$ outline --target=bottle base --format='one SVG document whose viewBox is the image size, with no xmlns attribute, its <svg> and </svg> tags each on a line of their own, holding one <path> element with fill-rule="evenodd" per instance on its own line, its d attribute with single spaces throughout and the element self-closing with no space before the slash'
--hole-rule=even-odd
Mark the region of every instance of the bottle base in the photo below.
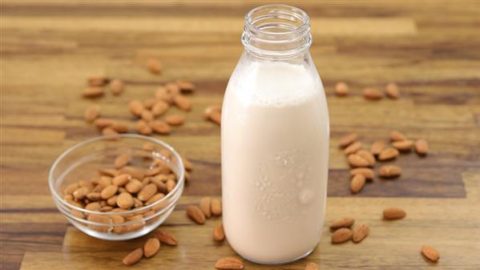
<svg viewBox="0 0 480 270">
<path fill-rule="evenodd" d="M 308 256 L 315 250 L 318 245 L 318 242 L 312 249 L 305 253 L 299 256 L 293 258 L 279 261 L 264 261 L 255 259 L 248 256 L 245 256 L 237 252 L 241 257 L 247 260 L 256 264 L 269 265 L 280 265 L 290 263 L 304 258 Z"/>
</svg>

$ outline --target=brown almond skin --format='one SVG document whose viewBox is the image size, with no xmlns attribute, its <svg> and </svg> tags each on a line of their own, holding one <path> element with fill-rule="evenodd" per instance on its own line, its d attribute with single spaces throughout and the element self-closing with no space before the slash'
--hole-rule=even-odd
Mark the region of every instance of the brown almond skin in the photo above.
<svg viewBox="0 0 480 270">
<path fill-rule="evenodd" d="M 369 162 L 359 155 L 355 154 L 352 154 L 347 157 L 348 163 L 349 163 L 351 167 L 365 167 L 369 166 Z"/>
<path fill-rule="evenodd" d="M 372 169 L 368 168 L 357 168 L 350 170 L 350 174 L 352 177 L 357 174 L 359 174 L 363 175 L 366 179 L 371 180 L 373 180 L 374 176 L 374 171 Z"/>
<path fill-rule="evenodd" d="M 164 101 L 158 101 L 153 105 L 152 110 L 152 114 L 156 117 L 162 115 L 167 112 L 170 106 L 169 104 Z"/>
<path fill-rule="evenodd" d="M 125 153 L 123 154 L 121 154 L 115 159 L 114 164 L 115 168 L 119 169 L 127 165 L 130 161 L 130 155 L 129 155 Z"/>
<path fill-rule="evenodd" d="M 225 239 L 225 235 L 223 225 L 221 222 L 214 227 L 213 234 L 213 239 L 218 242 L 220 242 L 224 240 Z"/>
<path fill-rule="evenodd" d="M 358 243 L 360 242 L 368 236 L 369 232 L 369 227 L 365 224 L 360 224 L 362 225 L 355 226 L 355 228 L 353 230 L 352 240 L 354 243 Z"/>
<path fill-rule="evenodd" d="M 90 76 L 87 80 L 87 84 L 90 86 L 105 86 L 107 83 L 108 85 L 109 80 L 106 76 L 98 75 L 92 75 L 94 76 Z"/>
<path fill-rule="evenodd" d="M 148 201 L 151 197 L 157 193 L 157 186 L 154 184 L 153 183 L 145 185 L 137 195 L 137 198 L 142 201 Z"/>
<path fill-rule="evenodd" d="M 138 179 L 142 179 L 145 177 L 145 173 L 144 172 L 141 168 L 129 166 L 124 166 L 120 171 L 120 173 L 125 173 L 131 175 L 133 178 Z"/>
<path fill-rule="evenodd" d="M 143 120 L 141 120 L 136 123 L 136 131 L 141 134 L 143 135 L 147 135 L 147 136 L 152 134 L 153 132 L 152 128 L 150 127 L 148 123 Z"/>
<path fill-rule="evenodd" d="M 392 178 L 399 177 L 401 174 L 401 168 L 397 166 L 393 165 L 384 165 L 379 168 L 379 176 L 383 178 Z"/>
<path fill-rule="evenodd" d="M 431 262 L 436 263 L 440 259 L 440 255 L 438 251 L 432 247 L 427 245 L 423 245 L 421 248 L 421 253 L 425 258 Z"/>
<path fill-rule="evenodd" d="M 221 126 L 221 112 L 217 111 L 212 112 L 209 116 L 208 120 L 209 120 L 214 123 L 218 125 L 219 126 Z"/>
<path fill-rule="evenodd" d="M 216 198 L 212 198 L 211 203 L 211 212 L 213 216 L 218 216 L 222 215 L 222 204 L 220 199 Z"/>
<path fill-rule="evenodd" d="M 341 138 L 339 142 L 339 146 L 342 148 L 344 148 L 353 143 L 358 139 L 358 134 L 354 133 L 349 133 Z"/>
<path fill-rule="evenodd" d="M 346 228 L 341 228 L 335 231 L 334 231 L 331 237 L 331 243 L 334 244 L 338 244 L 346 242 L 350 240 L 353 234 L 351 229 Z"/>
<path fill-rule="evenodd" d="M 110 185 L 106 187 L 101 191 L 101 198 L 106 200 L 115 195 L 118 190 L 118 187 L 115 185 Z"/>
<path fill-rule="evenodd" d="M 211 197 L 203 197 L 200 201 L 199 206 L 202 211 L 207 219 L 211 217 Z"/>
<path fill-rule="evenodd" d="M 374 101 L 379 100 L 383 98 L 383 93 L 377 89 L 373 88 L 367 88 L 363 90 L 363 96 L 365 99 Z"/>
<path fill-rule="evenodd" d="M 363 147 L 362 143 L 358 142 L 354 142 L 344 149 L 344 154 L 347 155 L 353 154 L 355 153 Z"/>
<path fill-rule="evenodd" d="M 84 187 L 81 187 L 77 189 L 72 193 L 73 197 L 77 200 L 80 200 L 84 198 L 89 192 L 88 188 Z"/>
<path fill-rule="evenodd" d="M 349 93 L 349 89 L 348 85 L 344 82 L 337 82 L 335 86 L 335 94 L 340 97 L 343 97 L 348 95 Z"/>
<path fill-rule="evenodd" d="M 119 138 L 119 136 L 118 132 L 114 130 L 114 129 L 110 127 L 107 127 L 102 130 L 102 135 L 106 137 L 110 140 L 115 140 Z"/>
<path fill-rule="evenodd" d="M 310 262 L 306 264 L 305 270 L 320 270 L 320 268 L 318 264 L 311 262 Z"/>
<path fill-rule="evenodd" d="M 427 141 L 424 139 L 420 139 L 415 142 L 415 150 L 418 155 L 423 156 L 427 155 L 429 148 Z"/>
<path fill-rule="evenodd" d="M 166 123 L 172 126 L 179 126 L 183 125 L 185 121 L 185 117 L 182 115 L 176 114 L 174 115 L 170 115 L 165 117 L 164 119 Z"/>
<path fill-rule="evenodd" d="M 193 167 L 192 163 L 186 158 L 184 157 L 182 157 L 182 159 L 184 166 L 187 171 L 192 171 Z"/>
<path fill-rule="evenodd" d="M 111 128 L 115 130 L 116 132 L 121 133 L 125 133 L 129 131 L 129 125 L 123 122 L 114 121 L 114 122 L 111 126 Z"/>
<path fill-rule="evenodd" d="M 139 262 L 142 259 L 143 255 L 143 249 L 141 248 L 137 248 L 124 257 L 122 261 L 124 265 L 130 266 L 135 264 Z"/>
<path fill-rule="evenodd" d="M 370 150 L 373 155 L 379 155 L 381 151 L 385 148 L 385 142 L 381 140 L 377 140 L 379 141 L 375 141 L 371 146 Z"/>
<path fill-rule="evenodd" d="M 390 140 L 393 141 L 400 141 L 407 140 L 407 137 L 402 133 L 398 131 L 395 130 L 390 133 Z"/>
<path fill-rule="evenodd" d="M 115 79 L 111 81 L 109 85 L 110 91 L 114 96 L 117 96 L 122 94 L 125 86 L 123 81 L 118 79 Z"/>
<path fill-rule="evenodd" d="M 128 105 L 130 111 L 132 115 L 139 117 L 141 117 L 142 112 L 145 110 L 145 109 L 142 102 L 138 100 L 131 100 Z"/>
<path fill-rule="evenodd" d="M 163 121 L 159 120 L 156 120 L 149 123 L 150 128 L 155 132 L 159 134 L 164 135 L 170 134 L 171 130 L 172 130 L 170 126 L 170 125 Z"/>
<path fill-rule="evenodd" d="M 187 98 L 181 95 L 178 95 L 173 98 L 173 100 L 174 104 L 180 109 L 184 111 L 190 111 L 192 107 L 192 105 L 191 101 Z"/>
<path fill-rule="evenodd" d="M 186 209 L 187 216 L 188 216 L 191 220 L 200 225 L 202 225 L 204 224 L 206 220 L 205 216 L 198 206 L 194 205 L 189 205 Z"/>
<path fill-rule="evenodd" d="M 387 208 L 383 210 L 383 219 L 388 220 L 395 220 L 402 219 L 406 216 L 406 212 L 402 209 L 400 208 L 390 207 L 392 208 Z"/>
<path fill-rule="evenodd" d="M 147 60 L 146 65 L 147 69 L 153 74 L 158 75 L 162 73 L 162 66 L 160 62 L 156 59 L 155 58 L 151 58 Z"/>
<path fill-rule="evenodd" d="M 411 150 L 413 146 L 413 141 L 409 140 L 404 140 L 400 141 L 396 141 L 392 143 L 392 146 L 396 148 L 398 150 L 403 152 L 407 152 Z"/>
<path fill-rule="evenodd" d="M 92 106 L 87 107 L 85 111 L 84 116 L 85 121 L 91 123 L 100 116 L 100 107 L 96 105 L 92 105 Z"/>
<path fill-rule="evenodd" d="M 244 269 L 244 267 L 243 263 L 240 259 L 233 257 L 225 257 L 218 260 L 217 261 L 215 265 L 215 268 L 218 269 L 231 270 Z"/>
<path fill-rule="evenodd" d="M 187 94 L 191 94 L 195 90 L 195 86 L 192 82 L 183 80 L 177 80 L 176 83 L 182 93 Z"/>
<path fill-rule="evenodd" d="M 158 238 L 149 238 L 146 242 L 144 246 L 144 256 L 147 258 L 149 258 L 157 254 L 160 249 L 161 245 L 160 240 L 159 242 Z"/>
<path fill-rule="evenodd" d="M 364 176 L 360 174 L 356 174 L 352 179 L 350 185 L 350 189 L 353 194 L 357 193 L 361 191 L 365 185 L 366 180 Z"/>
<path fill-rule="evenodd" d="M 175 246 L 179 243 L 178 242 L 175 236 L 171 233 L 167 231 L 163 230 L 157 230 L 155 233 L 156 237 L 159 239 L 162 244 L 165 244 L 171 246 Z"/>
<path fill-rule="evenodd" d="M 213 105 L 206 107 L 204 111 L 204 118 L 207 120 L 209 120 L 211 114 L 215 112 L 220 113 L 221 113 L 221 106 L 219 105 Z"/>
<path fill-rule="evenodd" d="M 119 205 L 117 206 L 123 209 L 129 209 L 134 205 L 134 201 L 133 198 L 130 193 L 126 192 L 124 192 L 117 196 L 116 204 Z"/>
<path fill-rule="evenodd" d="M 80 187 L 78 183 L 77 182 L 69 184 L 66 188 L 65 186 L 65 188 L 63 192 L 64 192 L 64 195 L 68 195 L 73 193 L 74 191 Z"/>
<path fill-rule="evenodd" d="M 123 186 L 128 183 L 128 182 L 131 178 L 132 177 L 128 174 L 122 174 L 117 176 L 116 176 L 112 179 L 112 183 L 115 185 L 119 186 L 119 187 Z"/>
<path fill-rule="evenodd" d="M 358 151 L 355 153 L 364 159 L 368 161 L 368 165 L 371 166 L 375 165 L 376 161 L 374 156 L 370 151 L 362 149 Z"/>
<path fill-rule="evenodd" d="M 135 193 L 139 192 L 142 188 L 143 187 L 142 182 L 136 179 L 131 179 L 126 185 L 125 187 L 128 192 L 131 193 Z"/>
<path fill-rule="evenodd" d="M 144 121 L 149 122 L 153 120 L 154 118 L 153 114 L 148 109 L 147 111 L 146 109 L 142 111 L 141 116 L 141 117 Z"/>
<path fill-rule="evenodd" d="M 97 118 L 94 122 L 94 124 L 97 128 L 102 129 L 106 127 L 112 126 L 114 123 L 115 122 L 111 119 L 105 118 Z"/>
<path fill-rule="evenodd" d="M 386 85 L 385 92 L 387 97 L 391 99 L 398 99 L 400 96 L 400 92 L 398 87 L 397 84 L 394 83 L 390 83 Z"/>
<path fill-rule="evenodd" d="M 355 221 L 353 218 L 345 217 L 344 218 L 338 219 L 333 222 L 330 226 L 330 228 L 332 231 L 340 228 L 349 228 L 353 225 Z"/>
<path fill-rule="evenodd" d="M 172 191 L 175 187 L 176 186 L 176 182 L 174 180 L 170 179 L 166 182 L 166 188 L 168 193 Z"/>
<path fill-rule="evenodd" d="M 390 147 L 388 147 L 381 151 L 378 157 L 378 158 L 380 161 L 384 161 L 394 159 L 399 155 L 399 151 L 397 149 Z"/>
<path fill-rule="evenodd" d="M 83 97 L 88 98 L 96 98 L 100 97 L 104 95 L 104 91 L 103 88 L 94 86 L 90 86 L 90 87 L 85 88 L 82 93 Z"/>
</svg>

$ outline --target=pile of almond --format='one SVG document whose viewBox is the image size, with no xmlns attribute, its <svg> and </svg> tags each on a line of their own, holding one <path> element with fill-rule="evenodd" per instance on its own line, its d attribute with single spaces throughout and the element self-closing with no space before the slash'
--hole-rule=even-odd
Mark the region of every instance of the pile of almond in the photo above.
<svg viewBox="0 0 480 270">
<path fill-rule="evenodd" d="M 396 99 L 400 98 L 400 92 L 398 87 L 396 83 L 389 83 L 385 86 L 385 90 L 382 92 L 376 88 L 368 87 L 364 89 L 362 93 L 363 97 L 367 100 L 375 101 L 380 100 L 385 96 L 391 99 Z M 347 97 L 350 93 L 349 86 L 344 82 L 338 82 L 335 86 L 335 94 L 340 97 Z"/>
<path fill-rule="evenodd" d="M 425 156 L 428 152 L 428 145 L 427 141 L 423 139 L 419 139 L 415 141 L 409 139 L 403 134 L 398 131 L 392 131 L 390 134 L 390 145 L 382 140 L 373 142 L 369 149 L 365 149 L 363 144 L 359 141 L 357 133 L 351 133 L 344 136 L 339 140 L 339 145 L 343 150 L 349 164 L 351 168 L 350 173 L 351 176 L 350 187 L 351 192 L 355 194 L 361 191 L 364 187 L 367 181 L 373 181 L 375 174 L 373 169 L 378 161 L 382 162 L 396 159 L 400 154 L 400 152 L 407 153 L 414 149 L 419 156 Z M 378 168 L 377 175 L 384 179 L 398 178 L 401 174 L 401 167 L 394 165 L 382 165 Z"/>
<path fill-rule="evenodd" d="M 182 80 L 178 80 L 159 86 L 156 90 L 153 97 L 142 100 L 133 99 L 127 105 L 129 111 L 134 117 L 134 125 L 129 121 L 120 121 L 105 117 L 101 117 L 101 109 L 99 105 L 94 105 L 87 107 L 84 113 L 85 122 L 92 123 L 105 135 L 114 137 L 119 133 L 135 132 L 144 135 L 151 135 L 154 133 L 161 135 L 167 135 L 171 133 L 173 128 L 184 124 L 186 120 L 185 115 L 177 113 L 167 114 L 170 108 L 174 106 L 181 111 L 188 112 L 192 110 L 192 103 L 187 96 L 193 93 L 195 89 L 195 85 L 188 81 Z M 121 79 L 111 79 L 104 76 L 93 76 L 87 79 L 88 86 L 82 93 L 83 97 L 88 98 L 97 98 L 105 95 L 105 88 L 109 88 L 112 95 L 117 97 L 124 92 L 125 84 Z M 205 109 L 205 119 L 220 125 L 221 119 L 221 111 L 219 106 L 210 106 Z M 146 65 L 149 71 L 154 74 L 161 74 L 162 67 L 159 61 L 155 59 L 149 59 Z"/>
<path fill-rule="evenodd" d="M 137 152 L 133 151 L 119 154 L 115 159 L 111 167 L 99 169 L 97 175 L 87 180 L 84 179 L 71 183 L 63 189 L 64 199 L 70 204 L 87 210 L 99 212 L 99 214 L 88 214 L 74 209 L 70 210 L 72 215 L 78 218 L 105 224 L 105 226 L 95 225 L 88 225 L 90 229 L 106 233 L 122 234 L 142 229 L 147 224 L 154 223 L 158 218 L 155 214 L 168 205 L 160 203 L 144 210 L 133 214 L 124 214 L 124 212 L 134 209 L 154 204 L 163 198 L 177 186 L 177 176 L 170 168 L 167 161 L 170 157 L 165 151 L 161 152 L 165 159 L 152 159 L 153 145 L 146 143 L 142 150 Z M 191 171 L 191 165 L 186 165 L 186 169 Z M 129 225 L 123 224 L 130 221 Z M 184 162 L 189 164 L 188 160 Z"/>
</svg>

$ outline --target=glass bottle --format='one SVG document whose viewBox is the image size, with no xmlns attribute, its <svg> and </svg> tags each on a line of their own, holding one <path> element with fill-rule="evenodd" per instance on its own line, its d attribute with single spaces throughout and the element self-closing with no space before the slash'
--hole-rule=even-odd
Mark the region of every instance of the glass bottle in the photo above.
<svg viewBox="0 0 480 270">
<path fill-rule="evenodd" d="M 324 221 L 328 177 L 329 123 L 328 110 L 323 86 L 309 51 L 312 40 L 308 15 L 300 9 L 285 5 L 265 5 L 253 9 L 246 15 L 244 31 L 241 39 L 245 49 L 229 81 L 222 106 L 222 125 L 221 130 L 223 219 L 226 235 L 230 245 L 241 256 L 251 261 L 266 264 L 276 264 L 290 262 L 308 255 L 319 242 Z"/>
</svg>

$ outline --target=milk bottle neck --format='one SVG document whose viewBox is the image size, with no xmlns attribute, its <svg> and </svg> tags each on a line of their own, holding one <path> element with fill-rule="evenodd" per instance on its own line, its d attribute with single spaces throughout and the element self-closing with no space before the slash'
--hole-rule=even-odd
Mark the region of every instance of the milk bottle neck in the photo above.
<svg viewBox="0 0 480 270">
<path fill-rule="evenodd" d="M 309 54 L 309 50 L 312 40 L 308 15 L 303 10 L 286 5 L 265 5 L 251 10 L 246 16 L 244 30 L 242 37 L 242 42 L 247 53 L 254 57 L 263 59 L 274 60 L 278 60 L 302 57 Z"/>
</svg>

